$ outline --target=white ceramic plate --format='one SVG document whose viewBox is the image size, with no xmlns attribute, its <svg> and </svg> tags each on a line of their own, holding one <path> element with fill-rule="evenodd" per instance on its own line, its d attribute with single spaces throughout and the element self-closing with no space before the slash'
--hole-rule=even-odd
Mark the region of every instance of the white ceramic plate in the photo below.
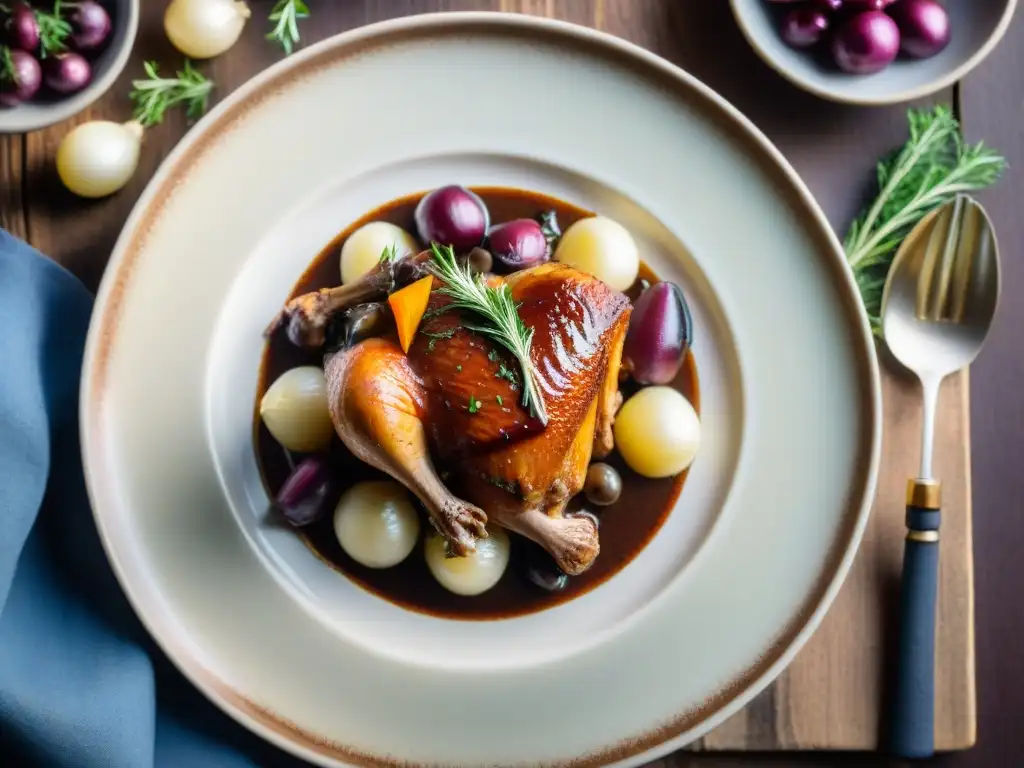
<svg viewBox="0 0 1024 768">
<path fill-rule="evenodd" d="M 248 83 L 205 118 L 167 159 L 126 225 L 101 288 L 88 344 L 82 392 L 83 441 L 90 492 L 107 552 L 137 612 L 168 654 L 197 686 L 240 722 L 287 749 L 323 765 L 634 765 L 687 743 L 736 711 L 780 672 L 820 621 L 847 571 L 866 520 L 880 451 L 880 396 L 872 342 L 838 244 L 808 192 L 779 154 L 741 115 L 702 85 L 662 60 L 615 38 L 565 24 L 509 15 L 453 14 L 401 20 L 356 30 L 295 55 Z M 411 613 L 363 592 L 316 560 L 292 534 L 268 524 L 251 445 L 251 422 L 263 328 L 315 253 L 352 219 L 396 196 L 453 182 L 533 188 L 612 216 L 630 227 L 655 270 L 682 283 L 693 304 L 706 440 L 677 506 L 657 538 L 621 573 L 583 598 L 532 616 L 493 622 L 454 622 Z"/>
</svg>

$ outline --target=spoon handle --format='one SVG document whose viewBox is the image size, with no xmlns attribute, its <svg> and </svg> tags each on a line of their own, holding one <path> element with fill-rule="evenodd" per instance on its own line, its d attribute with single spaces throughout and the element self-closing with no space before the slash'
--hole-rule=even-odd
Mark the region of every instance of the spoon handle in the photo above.
<svg viewBox="0 0 1024 768">
<path fill-rule="evenodd" d="M 938 571 L 940 508 L 940 485 L 937 481 L 917 479 L 908 482 L 906 517 L 907 532 L 905 545 L 901 588 L 900 625 L 895 692 L 893 703 L 890 739 L 892 753 L 898 757 L 911 758 L 930 757 L 934 752 L 934 682 L 936 607 Z"/>
</svg>

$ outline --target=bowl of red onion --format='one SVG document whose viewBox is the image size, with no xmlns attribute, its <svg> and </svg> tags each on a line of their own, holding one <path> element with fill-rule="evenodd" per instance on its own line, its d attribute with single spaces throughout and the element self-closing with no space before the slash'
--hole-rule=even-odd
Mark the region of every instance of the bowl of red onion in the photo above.
<svg viewBox="0 0 1024 768">
<path fill-rule="evenodd" d="M 792 0 L 731 0 L 734 15 L 749 43 L 765 62 L 799 87 L 824 98 L 840 102 L 870 105 L 890 104 L 913 100 L 950 86 L 981 62 L 1001 39 L 1009 25 L 1018 0 Z"/>
<path fill-rule="evenodd" d="M 0 133 L 19 133 L 39 129 L 68 119 L 93 103 L 111 87 L 126 65 L 137 33 L 140 0 L 8 0 L 0 5 Z"/>
</svg>

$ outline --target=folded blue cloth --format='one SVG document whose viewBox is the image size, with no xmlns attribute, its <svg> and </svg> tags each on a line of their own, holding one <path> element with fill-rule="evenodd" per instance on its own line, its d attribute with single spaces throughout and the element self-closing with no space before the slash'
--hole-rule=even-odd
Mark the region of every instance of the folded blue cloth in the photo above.
<svg viewBox="0 0 1024 768">
<path fill-rule="evenodd" d="M 115 579 L 102 550 L 89 507 L 80 460 L 77 419 L 79 374 L 92 297 L 79 281 L 55 263 L 0 229 L 0 766 L 58 766 L 62 768 L 184 768 L 304 765 L 258 739 L 212 706 L 170 664 L 141 627 Z"/>
</svg>

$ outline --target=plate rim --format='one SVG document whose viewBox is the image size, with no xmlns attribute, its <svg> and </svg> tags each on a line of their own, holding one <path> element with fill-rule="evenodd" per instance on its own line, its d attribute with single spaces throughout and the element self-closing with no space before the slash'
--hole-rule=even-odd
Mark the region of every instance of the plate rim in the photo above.
<svg viewBox="0 0 1024 768">
<path fill-rule="evenodd" d="M 862 383 L 865 417 L 862 454 L 856 475 L 863 480 L 852 491 L 844 525 L 809 601 L 755 664 L 741 672 L 701 706 L 592 754 L 545 765 L 582 767 L 628 764 L 671 751 L 711 730 L 748 703 L 786 668 L 822 621 L 846 577 L 861 542 L 874 500 L 881 455 L 882 425 L 881 383 L 873 336 L 838 239 L 807 186 L 773 143 L 739 110 L 696 77 L 638 45 L 602 31 L 564 21 L 522 14 L 493 12 L 439 12 L 387 20 L 349 30 L 316 43 L 258 73 L 226 97 L 188 132 L 165 158 L 141 194 L 118 237 L 98 290 L 86 343 L 80 387 L 80 433 L 84 473 L 93 515 L 107 558 L 125 594 L 144 627 L 175 667 L 218 708 L 257 735 L 293 754 L 322 765 L 405 766 L 410 763 L 324 740 L 237 692 L 184 647 L 161 636 L 167 625 L 156 606 L 143 606 L 118 556 L 99 510 L 101 501 L 112 498 L 116 485 L 105 470 L 103 436 L 104 390 L 125 293 L 130 287 L 136 262 L 168 196 L 187 170 L 189 159 L 202 158 L 203 148 L 263 100 L 318 68 L 335 65 L 362 51 L 446 28 L 466 32 L 516 33 L 528 39 L 539 34 L 568 42 L 590 53 L 672 85 L 671 99 L 682 91 L 694 95 L 719 113 L 716 117 L 733 129 L 738 139 L 755 144 L 768 171 L 783 177 L 789 191 L 810 216 L 808 227 L 843 296 L 852 342 L 867 379 Z"/>
</svg>

